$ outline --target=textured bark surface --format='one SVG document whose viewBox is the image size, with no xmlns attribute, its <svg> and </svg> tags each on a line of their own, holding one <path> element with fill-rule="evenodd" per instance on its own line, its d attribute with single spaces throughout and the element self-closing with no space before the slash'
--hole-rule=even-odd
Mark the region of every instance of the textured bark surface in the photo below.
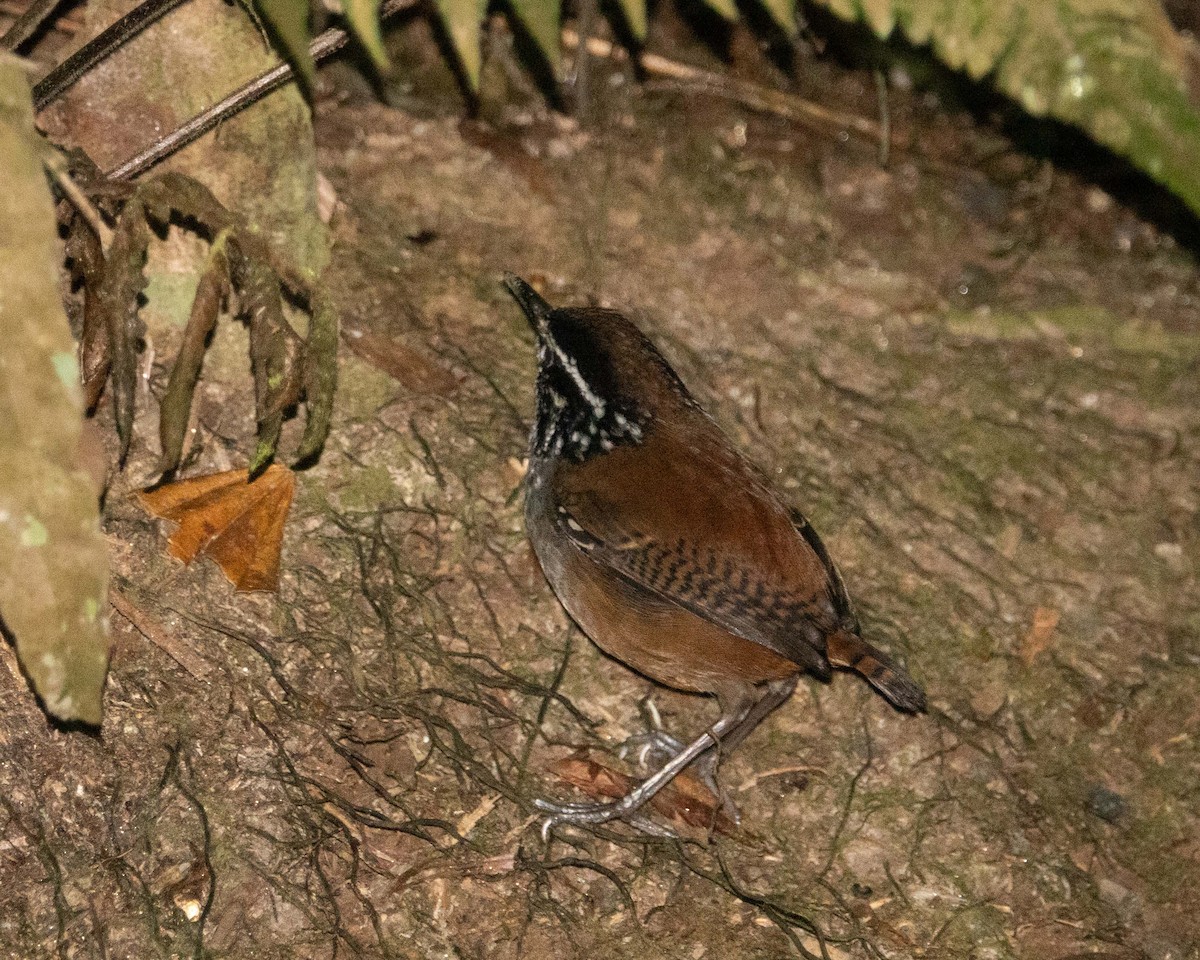
<svg viewBox="0 0 1200 960">
<path fill-rule="evenodd" d="M 85 149 L 102 170 L 110 170 L 259 73 L 278 63 L 249 14 L 241 7 L 216 0 L 194 0 L 167 14 L 80 80 L 42 119 L 54 137 Z M 315 276 L 327 260 L 327 237 L 317 215 L 311 117 L 301 93 L 292 86 L 224 122 L 219 128 L 156 168 L 176 170 L 199 179 L 229 208 L 239 211 L 278 247 L 288 250 L 298 271 Z M 80 45 L 137 5 L 133 0 L 100 0 L 88 3 L 85 31 L 75 39 Z M 161 279 L 164 294 L 173 292 L 170 279 Z M 192 289 L 198 283 L 194 263 L 189 274 Z M 179 323 L 185 322 L 190 299 L 183 304 Z"/>
<path fill-rule="evenodd" d="M 0 619 L 6 639 L 13 639 L 20 664 L 51 715 L 61 720 L 99 724 L 109 650 L 106 590 L 108 567 L 105 542 L 99 528 L 98 492 L 81 459 L 83 412 L 76 353 L 61 300 L 59 277 L 62 249 L 55 235 L 54 209 L 42 162 L 42 145 L 34 129 L 28 79 L 18 61 L 0 55 L 0 163 L 6 188 L 0 192 L 0 326 L 6 341 L 0 353 L 0 569 Z M 21 676 L 14 671 L 8 696 L 30 702 Z M 18 755 L 3 756 L 6 771 L 22 762 Z"/>
</svg>

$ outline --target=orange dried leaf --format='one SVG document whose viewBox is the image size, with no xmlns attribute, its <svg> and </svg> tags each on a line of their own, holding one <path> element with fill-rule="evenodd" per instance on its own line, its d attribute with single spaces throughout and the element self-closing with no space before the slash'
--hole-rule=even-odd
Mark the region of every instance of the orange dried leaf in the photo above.
<svg viewBox="0 0 1200 960">
<path fill-rule="evenodd" d="M 274 463 L 253 482 L 247 482 L 248 471 L 240 469 L 182 481 L 137 494 L 142 506 L 154 516 L 179 523 L 179 527 L 169 539 L 168 546 L 170 554 L 188 564 L 198 555 L 205 554 L 214 560 L 238 591 L 277 590 L 283 528 L 293 498 L 295 482 L 293 471 Z"/>
<path fill-rule="evenodd" d="M 680 774 L 650 800 L 649 805 L 662 816 L 688 826 L 709 829 L 728 835 L 735 831 L 736 824 L 721 807 L 721 801 L 703 784 L 691 774 L 685 772 Z M 635 787 L 636 783 L 632 778 L 593 759 L 585 752 L 580 751 L 550 764 L 550 770 L 562 780 L 595 799 L 620 799 Z"/>
<path fill-rule="evenodd" d="M 1039 606 L 1034 613 L 1032 626 L 1021 642 L 1019 650 L 1019 655 L 1026 666 L 1031 665 L 1037 657 L 1049 647 L 1054 632 L 1060 620 L 1060 612 L 1056 609 Z"/>
</svg>

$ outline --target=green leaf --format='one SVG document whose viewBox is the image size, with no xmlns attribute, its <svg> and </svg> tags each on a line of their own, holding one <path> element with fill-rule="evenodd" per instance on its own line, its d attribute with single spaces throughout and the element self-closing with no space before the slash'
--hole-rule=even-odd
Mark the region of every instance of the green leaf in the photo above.
<svg viewBox="0 0 1200 960">
<path fill-rule="evenodd" d="M 560 26 L 561 0 L 510 0 L 512 9 L 543 55 L 553 68 L 557 68 L 560 61 Z"/>
<path fill-rule="evenodd" d="M 929 43 L 940 60 L 978 80 L 985 78 L 1035 116 L 1046 116 L 1075 126 L 1174 192 L 1195 213 L 1200 213 L 1200 113 L 1189 98 L 1185 44 L 1170 26 L 1159 0 L 852 0 L 816 0 L 843 18 L 862 20 L 882 39 L 898 28 L 914 43 Z"/>
<path fill-rule="evenodd" d="M 311 90 L 315 73 L 315 65 L 308 47 L 311 37 L 309 0 L 253 0 L 255 8 L 271 29 L 284 56 L 296 71 L 303 85 Z"/>
<path fill-rule="evenodd" d="M 777 24 L 787 36 L 792 37 L 798 34 L 796 18 L 796 0 L 760 0 L 763 6 Z"/>
<path fill-rule="evenodd" d="M 704 4 L 723 18 L 730 22 L 736 22 L 739 18 L 739 16 L 735 0 L 703 0 Z"/>
<path fill-rule="evenodd" d="M 381 37 L 379 10 L 381 0 L 343 0 L 343 12 L 351 33 L 367 52 L 375 67 L 382 72 L 390 71 L 390 64 Z"/>
<path fill-rule="evenodd" d="M 627 26 L 634 38 L 641 43 L 647 37 L 648 24 L 646 0 L 618 0 L 621 9 Z"/>
<path fill-rule="evenodd" d="M 481 25 L 486 9 L 487 0 L 437 0 L 437 7 L 471 90 L 475 92 L 478 88 L 481 68 Z"/>
</svg>

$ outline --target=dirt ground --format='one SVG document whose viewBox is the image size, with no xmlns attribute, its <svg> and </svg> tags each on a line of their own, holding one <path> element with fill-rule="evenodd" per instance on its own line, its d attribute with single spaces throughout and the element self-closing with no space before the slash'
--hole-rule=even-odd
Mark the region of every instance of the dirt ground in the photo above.
<svg viewBox="0 0 1200 960">
<path fill-rule="evenodd" d="M 16 675 L 0 670 L 0 955 L 16 957 L 906 958 L 1200 958 L 1200 561 L 1199 290 L 1187 226 L 1151 224 L 1169 201 L 1067 138 L 1051 164 L 989 122 L 893 85 L 888 111 L 901 145 L 881 165 L 876 143 L 762 114 L 713 92 L 638 81 L 624 64 L 595 63 L 587 124 L 550 112 L 496 37 L 481 118 L 467 123 L 441 62 L 416 28 L 397 44 L 413 89 L 391 89 L 391 108 L 346 70 L 328 73 L 318 107 L 321 167 L 336 200 L 331 284 L 345 329 L 338 412 L 323 459 L 301 475 L 285 539 L 280 594 L 237 595 L 208 561 L 184 568 L 165 555 L 163 530 L 127 497 L 149 477 L 155 431 L 143 420 L 129 470 L 115 481 L 105 508 L 116 584 L 140 626 L 117 614 L 106 718 L 99 735 L 51 728 Z M 669 729 L 692 736 L 716 716 L 711 702 L 658 689 L 604 656 L 572 627 L 539 573 L 522 531 L 520 478 L 533 395 L 533 338 L 498 280 L 505 269 L 538 279 L 554 303 L 619 305 L 647 329 L 732 437 L 812 519 L 841 565 L 869 637 L 902 659 L 930 693 L 927 715 L 902 717 L 852 675 L 806 681 L 722 768 L 743 822 L 730 836 L 659 840 L 616 826 L 539 838 L 534 797 L 575 795 L 548 768 L 580 746 L 617 768 L 616 745 L 645 726 L 641 702 L 651 691 Z M 248 375 L 236 386 L 203 384 L 193 474 L 244 463 L 253 429 Z M 805 54 L 795 92 L 856 116 L 879 115 L 873 74 Z M 743 49 L 735 59 L 744 77 L 780 83 L 770 67 Z M 712 53 L 680 40 L 671 53 L 712 66 Z M 148 634 L 189 652 L 185 667 Z"/>
</svg>

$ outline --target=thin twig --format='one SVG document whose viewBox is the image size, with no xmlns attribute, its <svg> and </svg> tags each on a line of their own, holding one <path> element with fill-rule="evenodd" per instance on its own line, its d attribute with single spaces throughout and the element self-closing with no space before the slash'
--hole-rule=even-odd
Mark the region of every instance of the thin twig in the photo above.
<svg viewBox="0 0 1200 960">
<path fill-rule="evenodd" d="M 96 235 L 103 252 L 107 253 L 113 238 L 113 231 L 104 221 L 102 216 L 81 188 L 64 168 L 57 157 L 44 161 L 45 167 L 51 174 L 67 199 L 88 224 Z"/>
<path fill-rule="evenodd" d="M 180 643 L 156 621 L 138 607 L 117 587 L 110 588 L 110 603 L 141 635 L 158 647 L 175 661 L 197 680 L 206 681 L 210 672 L 209 666 L 186 646 Z"/>
<path fill-rule="evenodd" d="M 34 0 L 0 38 L 0 50 L 14 52 L 40 29 L 43 24 L 56 10 L 63 0 Z"/>
<path fill-rule="evenodd" d="M 880 140 L 885 133 L 878 123 L 856 115 L 834 110 L 784 92 L 724 76 L 651 53 L 640 53 L 637 62 L 648 74 L 676 81 L 685 86 L 697 88 L 712 94 L 734 100 L 753 110 L 824 127 L 846 128 L 872 140 Z M 589 37 L 586 43 L 587 52 L 595 56 L 616 59 L 626 55 L 624 51 L 612 43 L 597 37 Z M 574 30 L 564 29 L 562 33 L 563 46 L 570 50 L 578 50 L 582 44 L 579 36 Z"/>
</svg>

